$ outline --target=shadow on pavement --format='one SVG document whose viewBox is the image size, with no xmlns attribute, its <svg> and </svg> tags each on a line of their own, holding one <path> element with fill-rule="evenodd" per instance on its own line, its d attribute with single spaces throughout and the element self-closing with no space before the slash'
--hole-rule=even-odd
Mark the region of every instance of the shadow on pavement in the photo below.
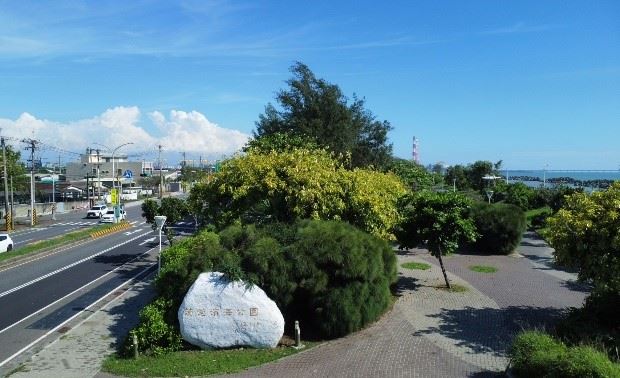
<svg viewBox="0 0 620 378">
<path fill-rule="evenodd" d="M 577 281 L 564 281 L 560 283 L 562 284 L 561 285 L 569 290 L 574 291 L 586 293 L 590 293 L 592 289 L 592 287 L 591 286 L 581 282 Z"/>
<path fill-rule="evenodd" d="M 422 286 L 419 282 L 419 280 L 413 277 L 403 276 L 400 272 L 398 279 L 393 291 L 394 295 L 399 297 L 403 295 L 404 293 L 414 291 L 418 289 L 418 288 Z"/>
<path fill-rule="evenodd" d="M 493 372 L 485 371 L 483 372 L 478 372 L 468 375 L 469 378 L 490 378 L 507 377 L 506 373 L 502 372 Z"/>
<path fill-rule="evenodd" d="M 488 353 L 498 356 L 506 356 L 512 339 L 519 331 L 527 329 L 551 329 L 561 317 L 566 313 L 567 309 L 549 308 L 522 306 L 511 306 L 501 309 L 468 307 L 463 309 L 449 310 L 443 309 L 440 313 L 428 316 L 436 319 L 439 325 L 425 329 L 417 330 L 413 336 L 438 334 L 455 341 L 455 345 L 468 348 L 477 353 Z"/>
<path fill-rule="evenodd" d="M 109 315 L 113 317 L 114 321 L 107 327 L 111 338 L 110 346 L 118 351 L 122 346 L 130 330 L 138 324 L 139 318 L 139 311 L 145 306 L 152 301 L 155 295 L 155 290 L 149 283 L 142 283 L 143 287 L 139 290 L 135 296 L 115 304 L 106 310 Z"/>
</svg>

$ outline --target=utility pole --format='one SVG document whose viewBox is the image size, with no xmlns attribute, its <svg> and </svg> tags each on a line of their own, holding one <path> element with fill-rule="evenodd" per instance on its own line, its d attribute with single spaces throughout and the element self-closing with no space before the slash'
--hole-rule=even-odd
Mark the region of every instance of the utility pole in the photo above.
<svg viewBox="0 0 620 378">
<path fill-rule="evenodd" d="M 30 157 L 31 167 L 31 202 L 31 206 L 30 210 L 31 218 L 31 226 L 36 225 L 36 221 L 35 196 L 35 181 L 34 176 L 35 168 L 34 166 L 35 162 L 34 157 L 35 151 L 37 147 L 36 146 L 39 142 L 33 139 L 24 139 L 21 141 L 29 145 L 25 149 L 30 151 L 31 159 Z"/>
<path fill-rule="evenodd" d="M 87 201 L 89 208 L 91 207 L 90 196 L 90 192 L 89 181 L 90 175 L 88 172 L 85 178 L 86 178 L 86 187 L 87 197 Z"/>
<path fill-rule="evenodd" d="M 163 193 L 163 180 L 161 160 L 161 155 L 162 145 L 158 145 L 159 153 L 158 162 L 160 174 L 159 193 L 159 198 L 162 199 Z"/>
<path fill-rule="evenodd" d="M 3 136 L 1 139 L 2 150 L 3 166 L 4 195 L 5 209 L 5 229 L 7 232 L 12 230 L 12 223 L 11 219 L 12 215 L 9 211 L 8 194 L 8 183 L 7 170 L 6 151 L 5 140 Z"/>
<path fill-rule="evenodd" d="M 11 207 L 10 211 L 11 215 L 11 220 L 10 225 L 11 223 L 11 229 L 14 229 L 14 218 L 13 220 L 14 212 L 14 202 L 13 183 L 13 178 L 12 175 L 10 179 L 11 195 Z"/>
<path fill-rule="evenodd" d="M 100 150 L 98 149 L 96 150 L 97 154 L 97 196 L 98 200 L 101 200 L 101 195 L 100 190 L 101 186 L 100 177 Z"/>
</svg>

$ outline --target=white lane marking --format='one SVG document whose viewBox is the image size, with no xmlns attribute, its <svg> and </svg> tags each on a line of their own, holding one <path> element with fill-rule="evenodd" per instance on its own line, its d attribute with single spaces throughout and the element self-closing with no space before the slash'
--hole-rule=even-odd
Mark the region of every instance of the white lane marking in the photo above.
<svg viewBox="0 0 620 378">
<path fill-rule="evenodd" d="M 46 227 L 42 227 L 40 228 L 36 228 L 20 232 L 16 232 L 9 234 L 12 235 L 18 235 L 20 236 L 29 234 L 44 230 L 48 229 Z"/>
<path fill-rule="evenodd" d="M 89 310 L 103 299 L 118 290 L 129 282 L 134 280 L 155 265 L 154 263 L 149 266 L 123 283 L 107 293 L 85 308 L 82 311 L 78 312 L 43 335 L 18 351 L 0 363 L 0 367 L 1 367 L 51 334 L 74 319 L 81 314 Z M 121 265 L 113 270 L 72 292 L 43 308 L 37 311 L 0 331 L 0 334 L 36 314 L 46 309 L 71 295 L 87 286 L 121 268 Z M 155 248 L 150 249 L 129 262 L 131 262 L 145 254 L 147 254 Z"/>
<path fill-rule="evenodd" d="M 134 225 L 139 222 L 137 221 L 131 221 L 130 224 Z"/>
<path fill-rule="evenodd" d="M 145 236 L 152 232 L 151 231 L 127 240 L 123 242 L 108 248 L 97 253 L 77 261 L 51 272 L 27 282 L 23 284 L 8 290 L 4 292 L 0 293 L 0 298 L 31 285 L 44 279 L 59 273 L 72 267 L 89 260 L 102 254 L 126 244 L 141 237 Z"/>
<path fill-rule="evenodd" d="M 140 245 L 141 246 L 145 244 L 154 242 L 156 238 L 157 237 L 151 237 L 153 238 L 146 239 L 138 245 Z"/>
<path fill-rule="evenodd" d="M 25 243 L 29 241 L 34 240 L 34 238 L 29 238 L 31 239 L 27 239 L 20 241 L 15 241 L 14 244 L 16 244 Z"/>
</svg>

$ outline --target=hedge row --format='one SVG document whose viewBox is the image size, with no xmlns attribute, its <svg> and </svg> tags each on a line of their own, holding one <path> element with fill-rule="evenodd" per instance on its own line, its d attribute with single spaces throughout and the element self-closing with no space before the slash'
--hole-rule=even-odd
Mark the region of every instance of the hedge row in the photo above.
<svg viewBox="0 0 620 378">
<path fill-rule="evenodd" d="M 526 219 L 524 211 L 517 206 L 506 204 L 494 204 L 478 203 L 471 208 L 471 216 L 473 219 L 479 236 L 472 247 L 479 252 L 498 254 L 510 254 L 519 244 L 526 227 Z"/>
</svg>

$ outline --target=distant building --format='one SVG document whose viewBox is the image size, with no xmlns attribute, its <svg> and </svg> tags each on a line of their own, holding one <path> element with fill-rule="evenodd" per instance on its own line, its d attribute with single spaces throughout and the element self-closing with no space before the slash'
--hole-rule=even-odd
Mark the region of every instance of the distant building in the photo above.
<svg viewBox="0 0 620 378">
<path fill-rule="evenodd" d="M 154 170 L 152 162 L 142 161 L 128 161 L 128 154 L 116 153 L 113 157 L 111 153 L 93 149 L 87 149 L 85 154 L 80 155 L 80 160 L 77 162 L 70 162 L 66 164 L 66 180 L 83 187 L 85 187 L 87 175 L 89 178 L 89 186 L 94 187 L 100 186 L 110 188 L 112 187 L 112 181 L 115 176 L 117 185 L 120 182 L 122 186 L 130 186 L 136 179 L 142 175 L 152 176 Z"/>
</svg>

